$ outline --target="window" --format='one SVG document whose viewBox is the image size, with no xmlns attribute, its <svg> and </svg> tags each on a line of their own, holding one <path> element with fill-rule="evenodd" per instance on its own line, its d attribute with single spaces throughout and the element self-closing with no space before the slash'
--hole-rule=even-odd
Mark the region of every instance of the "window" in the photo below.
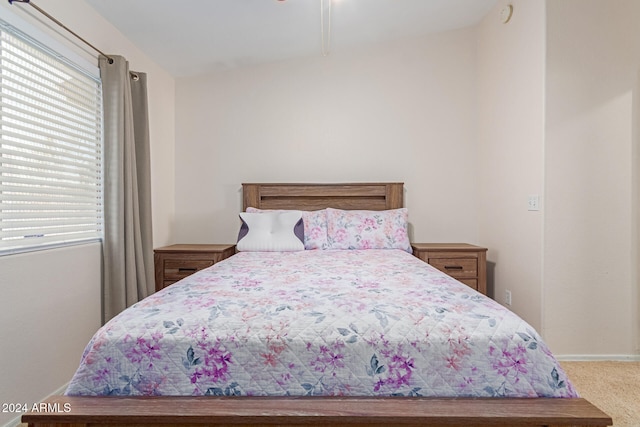
<svg viewBox="0 0 640 427">
<path fill-rule="evenodd" d="M 102 96 L 100 80 L 1 21 L 0 23 L 0 255 L 98 239 L 102 236 Z"/>
</svg>

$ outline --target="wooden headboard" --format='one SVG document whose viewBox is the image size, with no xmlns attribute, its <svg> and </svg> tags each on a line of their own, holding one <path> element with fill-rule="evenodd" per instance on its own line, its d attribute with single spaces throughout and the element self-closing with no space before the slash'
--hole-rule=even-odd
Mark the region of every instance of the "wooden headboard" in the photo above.
<svg viewBox="0 0 640 427">
<path fill-rule="evenodd" d="M 381 210 L 403 208 L 403 183 L 361 183 L 339 184 L 326 184 L 264 183 L 243 183 L 243 211 L 248 207 L 263 209 L 282 209 L 315 210 L 331 207 L 339 209 Z"/>
</svg>

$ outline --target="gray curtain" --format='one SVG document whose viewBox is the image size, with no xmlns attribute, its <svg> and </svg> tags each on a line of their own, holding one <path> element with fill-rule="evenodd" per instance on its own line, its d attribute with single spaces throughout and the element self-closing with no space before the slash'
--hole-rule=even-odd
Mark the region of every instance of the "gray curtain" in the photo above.
<svg viewBox="0 0 640 427">
<path fill-rule="evenodd" d="M 120 312 L 153 292 L 154 286 L 151 209 L 150 159 L 146 73 L 130 72 L 128 62 L 121 56 L 111 56 L 113 63 L 102 56 L 99 63 L 103 88 L 104 120 L 104 145 L 103 149 L 104 163 L 104 225 L 102 303 L 104 323 Z"/>
</svg>

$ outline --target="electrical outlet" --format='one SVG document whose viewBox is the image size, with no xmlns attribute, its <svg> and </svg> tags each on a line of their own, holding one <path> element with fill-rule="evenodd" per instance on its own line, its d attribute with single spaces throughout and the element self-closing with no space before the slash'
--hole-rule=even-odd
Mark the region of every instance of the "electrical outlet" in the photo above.
<svg viewBox="0 0 640 427">
<path fill-rule="evenodd" d="M 539 211 L 540 209 L 540 203 L 539 196 L 537 195 L 529 195 L 528 198 L 528 210 L 531 211 Z"/>
<path fill-rule="evenodd" d="M 505 301 L 504 299 L 505 305 L 511 306 L 512 304 L 512 295 L 510 290 L 505 290 Z"/>
</svg>

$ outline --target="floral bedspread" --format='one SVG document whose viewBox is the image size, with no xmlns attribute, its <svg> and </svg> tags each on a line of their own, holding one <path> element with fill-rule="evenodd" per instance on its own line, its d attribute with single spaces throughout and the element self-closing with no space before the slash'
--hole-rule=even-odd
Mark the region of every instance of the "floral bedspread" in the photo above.
<svg viewBox="0 0 640 427">
<path fill-rule="evenodd" d="M 81 364 L 67 389 L 67 395 L 303 395 L 519 397 L 574 397 L 578 395 L 553 356 L 534 329 L 509 310 L 401 250 L 321 250 L 284 253 L 243 252 L 152 295 L 116 316 L 96 333 L 83 354 Z"/>
</svg>

